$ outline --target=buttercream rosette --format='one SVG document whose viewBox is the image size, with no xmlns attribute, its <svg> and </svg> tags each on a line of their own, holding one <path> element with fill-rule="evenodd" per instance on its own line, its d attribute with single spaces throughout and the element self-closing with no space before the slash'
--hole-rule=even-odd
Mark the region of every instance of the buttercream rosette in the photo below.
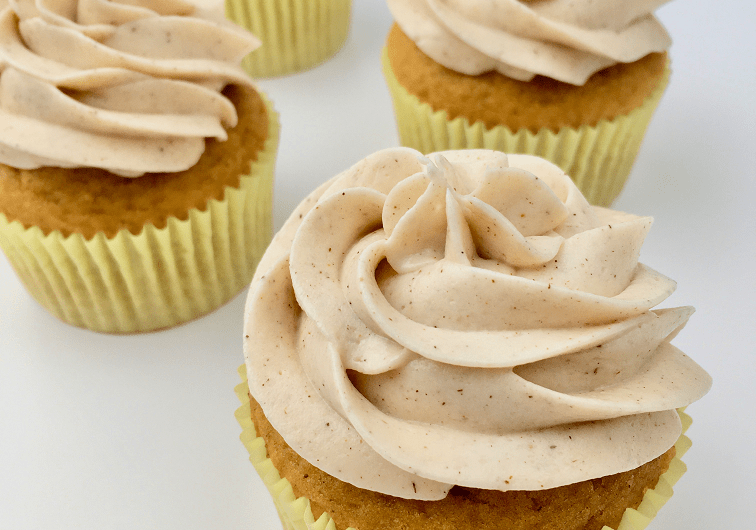
<svg viewBox="0 0 756 530">
<path fill-rule="evenodd" d="M 709 375 L 670 342 L 694 311 L 689 307 L 651 310 L 675 290 L 675 282 L 637 261 L 652 219 L 590 206 L 569 178 L 557 166 L 536 157 L 479 150 L 436 152 L 427 158 L 408 148 L 379 151 L 320 187 L 296 209 L 264 255 L 249 293 L 245 322 L 245 353 L 250 391 L 272 425 L 301 457 L 334 477 L 361 488 L 403 498 L 429 500 L 442 499 L 453 485 L 505 491 L 545 489 L 634 469 L 667 451 L 680 436 L 681 426 L 676 410 L 703 396 L 711 385 Z"/>
<path fill-rule="evenodd" d="M 148 1 L 135 4 L 98 0 L 12 0 L 0 13 L 0 162 L 17 168 L 30 169 L 44 166 L 101 168 L 123 176 L 138 176 L 145 173 L 176 172 L 192 168 L 204 151 L 206 138 L 227 139 L 227 130 L 237 124 L 237 115 L 233 103 L 220 93 L 227 84 L 254 86 L 239 64 L 242 58 L 259 45 L 259 40 L 211 10 L 204 10 L 184 0 Z"/>
<path fill-rule="evenodd" d="M 653 52 L 663 52 L 671 46 L 671 39 L 663 26 L 653 14 L 655 9 L 670 0 L 631 1 L 555 0 L 542 1 L 502 0 L 388 0 L 388 4 L 397 23 L 425 54 L 451 70 L 468 75 L 476 75 L 495 70 L 508 77 L 527 82 L 537 75 L 576 85 L 583 85 L 592 74 L 614 64 L 633 62 Z"/>
</svg>

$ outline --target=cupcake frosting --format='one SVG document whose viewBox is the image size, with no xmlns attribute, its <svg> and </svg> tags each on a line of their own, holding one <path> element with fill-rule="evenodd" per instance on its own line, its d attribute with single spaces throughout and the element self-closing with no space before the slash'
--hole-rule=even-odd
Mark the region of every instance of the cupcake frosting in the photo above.
<svg viewBox="0 0 756 530">
<path fill-rule="evenodd" d="M 110 0 L 11 0 L 0 13 L 0 162 L 24 170 L 44 166 L 101 168 L 125 176 L 136 176 L 149 172 L 178 172 L 193 166 L 204 151 L 206 138 L 226 139 L 226 129 L 235 126 L 237 119 L 235 107 L 220 91 L 229 83 L 252 85 L 239 65 L 242 58 L 259 44 L 254 36 L 225 21 L 222 14 L 204 10 L 182 0 L 143 0 L 139 2 Z"/>
<path fill-rule="evenodd" d="M 666 31 L 653 14 L 654 9 L 669 0 L 530 0 L 388 0 L 389 7 L 397 23 L 425 54 L 445 67 L 467 75 L 477 75 L 491 71 L 497 71 L 511 78 L 527 81 L 538 75 L 577 85 L 583 85 L 592 74 L 613 64 L 633 62 L 651 53 L 668 50 L 671 41 Z"/>
<path fill-rule="evenodd" d="M 404 498 L 439 499 L 454 485 L 501 490 L 533 490 L 549 488 L 632 469 L 660 455 L 675 443 L 681 429 L 676 409 L 701 397 L 710 387 L 710 376 L 669 342 L 694 312 L 691 307 L 651 310 L 675 290 L 675 282 L 638 262 L 640 249 L 652 219 L 590 206 L 569 178 L 557 166 L 536 157 L 478 150 L 450 151 L 424 157 L 413 149 L 399 148 L 376 153 L 324 185 L 302 203 L 274 239 L 258 268 L 247 303 L 245 351 L 250 390 L 273 426 L 299 455 L 329 474 L 359 487 Z"/>
</svg>

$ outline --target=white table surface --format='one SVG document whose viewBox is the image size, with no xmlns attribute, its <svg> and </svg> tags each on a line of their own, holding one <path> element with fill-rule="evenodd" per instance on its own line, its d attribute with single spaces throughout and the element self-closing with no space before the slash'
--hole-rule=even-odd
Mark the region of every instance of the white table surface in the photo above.
<svg viewBox="0 0 756 530">
<path fill-rule="evenodd" d="M 280 526 L 269 496 L 248 461 L 234 413 L 239 403 L 232 390 L 238 382 L 237 368 L 243 361 L 241 349 L 243 294 L 207 317 L 169 331 L 133 336 L 106 336 L 71 327 L 53 318 L 26 293 L 3 255 L 0 259 L 0 530 L 53 529 L 225 529 L 279 530 Z M 756 188 L 756 9 L 751 1 L 728 2 L 718 11 L 705 2 L 679 1 L 665 5 L 657 12 L 674 38 L 672 81 L 653 120 L 629 181 L 615 208 L 656 217 L 640 260 L 678 281 L 678 290 L 663 306 L 694 305 L 698 311 L 674 342 L 714 376 L 712 392 L 688 409 L 695 421 L 689 432 L 694 444 L 684 459 L 690 469 L 677 486 L 675 495 L 650 526 L 652 530 L 755 528 L 756 514 L 756 459 L 754 455 L 756 388 L 755 308 Z M 390 100 L 379 67 L 379 53 L 392 19 L 382 0 L 355 0 L 351 33 L 344 49 L 334 59 L 306 73 L 260 83 L 281 113 L 283 128 L 276 178 L 275 224 L 278 228 L 299 200 L 319 183 L 378 149 L 394 146 L 398 142 Z"/>
</svg>

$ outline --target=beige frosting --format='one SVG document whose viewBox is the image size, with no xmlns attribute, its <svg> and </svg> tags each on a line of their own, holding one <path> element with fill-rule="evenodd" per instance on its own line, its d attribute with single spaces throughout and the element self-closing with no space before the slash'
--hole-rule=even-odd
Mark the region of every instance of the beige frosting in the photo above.
<svg viewBox="0 0 756 530">
<path fill-rule="evenodd" d="M 43 166 L 103 168 L 125 176 L 136 176 L 149 172 L 178 172 L 193 166 L 204 151 L 205 138 L 227 139 L 226 130 L 238 122 L 234 105 L 219 92 L 229 83 L 252 85 L 239 65 L 242 58 L 260 44 L 254 36 L 223 20 L 223 14 L 201 9 L 181 0 L 12 0 L 0 14 L 0 162 L 25 170 Z"/>
<path fill-rule="evenodd" d="M 450 151 L 422 157 L 417 151 L 399 147 L 375 153 L 315 191 L 295 211 L 274 240 L 258 268 L 247 302 L 245 351 L 250 390 L 275 428 L 298 454 L 325 472 L 356 486 L 404 498 L 439 499 L 454 485 L 500 490 L 549 488 L 632 469 L 660 455 L 675 443 L 681 429 L 676 409 L 701 397 L 710 387 L 710 376 L 669 342 L 694 312 L 690 307 L 650 310 L 673 292 L 676 283 L 638 262 L 639 251 L 652 219 L 590 206 L 572 182 L 557 166 L 536 157 L 481 150 Z"/>
<path fill-rule="evenodd" d="M 613 64 L 633 62 L 651 53 L 668 50 L 671 41 L 665 29 L 653 15 L 653 10 L 669 0 L 538 0 L 525 2 L 518 0 L 388 0 L 389 7 L 397 23 L 425 54 L 445 67 L 467 75 L 477 75 L 490 71 L 496 71 L 518 80 L 528 81 L 538 74 L 576 85 L 583 85 L 592 74 Z"/>
</svg>

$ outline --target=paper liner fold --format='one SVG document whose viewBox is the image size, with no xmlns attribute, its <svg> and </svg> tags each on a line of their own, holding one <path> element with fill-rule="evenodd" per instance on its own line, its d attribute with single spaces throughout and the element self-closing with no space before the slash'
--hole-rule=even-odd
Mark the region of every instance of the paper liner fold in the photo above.
<svg viewBox="0 0 756 530">
<path fill-rule="evenodd" d="M 336 530 L 335 522 L 324 512 L 319 519 L 315 520 L 310 505 L 310 501 L 305 497 L 296 497 L 287 478 L 282 478 L 267 455 L 263 438 L 258 437 L 251 416 L 251 409 L 248 394 L 246 366 L 242 365 L 237 369 L 242 381 L 234 390 L 242 405 L 235 411 L 235 416 L 243 430 L 240 439 L 249 452 L 251 462 L 271 494 L 276 508 L 285 530 Z M 638 509 L 627 508 L 617 529 L 604 526 L 602 530 L 644 530 L 660 509 L 672 496 L 673 487 L 687 469 L 681 458 L 691 445 L 691 441 L 685 434 L 693 420 L 680 408 L 678 412 L 682 422 L 682 433 L 675 445 L 676 455 L 671 462 L 669 468 L 660 478 L 655 488 L 647 490 Z M 345 530 L 357 530 L 351 527 Z"/>
<path fill-rule="evenodd" d="M 534 134 L 525 128 L 515 132 L 502 125 L 489 129 L 480 121 L 470 124 L 466 118 L 459 117 L 449 121 L 447 111 L 434 111 L 429 104 L 422 102 L 400 85 L 391 68 L 386 47 L 382 54 L 383 72 L 392 97 L 401 144 L 415 149 L 425 154 L 436 151 L 456 149 L 490 149 L 510 153 L 522 153 L 540 156 L 556 164 L 570 176 L 591 204 L 609 206 L 623 188 L 639 150 L 648 125 L 669 81 L 670 71 L 668 66 L 659 84 L 642 105 L 629 113 L 609 121 L 603 120 L 595 126 L 585 125 L 577 129 L 565 127 L 556 132 L 545 128 Z"/>
<path fill-rule="evenodd" d="M 279 132 L 278 116 L 269 100 L 261 93 L 269 113 L 268 138 L 247 176 L 242 177 L 238 188 L 226 188 L 223 200 L 210 200 L 204 211 L 190 210 L 188 220 L 169 219 L 166 227 L 159 229 L 147 224 L 137 236 L 124 229 L 110 239 L 101 232 L 89 241 L 78 233 L 65 237 L 58 231 L 45 235 L 39 227 L 26 228 L 18 221 L 8 222 L 6 216 L 0 213 L 0 246 L 24 285 L 36 300 L 58 318 L 73 325 L 101 332 L 116 333 L 144 332 L 169 327 L 199 317 L 227 302 L 251 281 L 256 265 L 272 236 L 272 187 Z"/>
<path fill-rule="evenodd" d="M 262 46 L 243 59 L 242 65 L 252 77 L 275 77 L 313 67 L 331 57 L 342 47 L 348 34 L 351 5 L 351 0 L 225 0 L 226 17 L 250 31 L 262 41 Z"/>
</svg>

